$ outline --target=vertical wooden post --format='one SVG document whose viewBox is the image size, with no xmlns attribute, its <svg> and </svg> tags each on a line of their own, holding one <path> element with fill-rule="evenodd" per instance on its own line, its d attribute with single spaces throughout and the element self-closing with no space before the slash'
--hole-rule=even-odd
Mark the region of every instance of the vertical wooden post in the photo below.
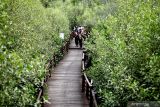
<svg viewBox="0 0 160 107">
<path fill-rule="evenodd" d="M 41 102 L 41 107 L 44 107 L 44 100 L 43 99 L 44 89 L 42 85 L 41 90 L 42 88 L 41 100 L 42 104 Z"/>
<path fill-rule="evenodd" d="M 86 95 L 89 100 L 89 84 L 87 82 L 86 87 Z"/>
<path fill-rule="evenodd" d="M 55 53 L 53 57 L 54 63 L 54 68 L 56 65 L 56 58 Z"/>
<path fill-rule="evenodd" d="M 85 78 L 83 73 L 82 75 L 82 92 L 86 91 L 85 90 Z"/>
<path fill-rule="evenodd" d="M 66 41 L 66 47 L 65 45 L 66 49 L 66 54 L 67 52 L 67 45 L 68 43 Z"/>
<path fill-rule="evenodd" d="M 69 49 L 70 40 L 67 42 L 67 53 Z"/>
<path fill-rule="evenodd" d="M 93 107 L 93 102 L 92 89 L 92 85 L 90 88 L 90 99 L 89 106 L 92 107 Z"/>
</svg>

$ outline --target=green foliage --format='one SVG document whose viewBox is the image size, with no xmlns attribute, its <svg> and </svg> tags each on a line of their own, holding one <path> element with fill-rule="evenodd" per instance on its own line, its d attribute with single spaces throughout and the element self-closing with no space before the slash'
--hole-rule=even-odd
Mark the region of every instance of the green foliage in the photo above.
<svg viewBox="0 0 160 107">
<path fill-rule="evenodd" d="M 93 66 L 88 69 L 88 75 L 93 78 L 95 87 L 98 92 L 103 98 L 101 106 L 106 107 L 122 106 L 122 107 L 126 106 L 128 101 L 159 101 L 160 99 L 159 87 L 160 79 L 160 75 L 159 71 L 160 67 L 160 51 L 159 47 L 160 39 L 159 41 L 160 33 L 160 20 L 159 16 L 160 8 L 160 2 L 155 0 L 156 1 L 150 0 L 146 1 L 128 0 L 117 0 L 114 4 L 118 7 L 113 10 L 108 10 L 113 14 L 108 14 L 108 16 L 98 22 L 92 31 L 92 36 L 86 44 L 88 50 L 93 58 Z"/>
<path fill-rule="evenodd" d="M 30 106 L 36 106 L 36 101 L 38 88 L 41 87 L 41 82 L 44 78 L 46 74 L 46 69 L 45 64 L 49 58 L 50 60 L 53 54 L 59 54 L 58 50 L 68 37 L 69 31 L 69 21 L 67 15 L 62 10 L 62 8 L 57 7 L 49 8 L 44 8 L 39 0 L 2 0 L 0 4 L 0 15 L 1 13 L 0 20 L 0 100 L 0 106 L 15 106 L 19 107 Z M 63 42 L 59 37 L 59 32 L 64 32 L 66 37 Z"/>
<path fill-rule="evenodd" d="M 114 0 L 116 1 L 108 0 L 0 0 L 0 76 L 0 106 L 16 106 L 20 107 L 29 106 L 38 106 L 36 99 L 38 88 L 41 87 L 41 82 L 46 74 L 46 69 L 45 64 L 49 58 L 50 60 L 54 54 L 61 56 L 59 49 L 68 38 L 69 28 L 71 29 L 76 25 L 81 25 L 88 26 L 88 28 L 92 28 L 92 36 L 86 43 L 86 47 L 93 58 L 92 62 L 93 66 L 88 69 L 87 73 L 94 81 L 95 88 L 96 90 L 102 98 L 102 102 L 100 106 L 107 107 L 121 106 L 124 107 L 128 101 L 160 100 L 159 86 L 160 80 L 160 36 L 160 20 L 159 16 L 160 10 L 160 2 L 157 0 Z M 60 31 L 65 33 L 65 40 L 61 40 L 59 36 Z"/>
</svg>

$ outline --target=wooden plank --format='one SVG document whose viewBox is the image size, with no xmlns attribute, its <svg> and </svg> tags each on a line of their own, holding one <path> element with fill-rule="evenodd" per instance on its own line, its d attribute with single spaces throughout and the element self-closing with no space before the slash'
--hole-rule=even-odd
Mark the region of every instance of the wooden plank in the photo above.
<svg viewBox="0 0 160 107">
<path fill-rule="evenodd" d="M 81 91 L 81 66 L 82 54 L 82 50 L 76 49 L 70 49 L 67 55 L 65 55 L 64 59 L 61 61 L 59 63 L 54 70 L 51 75 L 52 75 L 51 79 L 50 77 L 47 83 L 48 85 L 47 92 L 49 99 L 49 101 L 50 103 L 43 105 L 46 107 L 89 107 L 89 105 L 88 101 L 85 96 Z M 74 46 L 73 41 L 71 45 L 72 46 Z"/>
</svg>

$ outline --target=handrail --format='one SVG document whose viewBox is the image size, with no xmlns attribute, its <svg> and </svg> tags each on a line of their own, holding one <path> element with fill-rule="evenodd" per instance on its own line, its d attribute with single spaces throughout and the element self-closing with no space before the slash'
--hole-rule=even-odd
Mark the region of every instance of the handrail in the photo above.
<svg viewBox="0 0 160 107">
<path fill-rule="evenodd" d="M 44 79 L 43 79 L 41 87 L 39 89 L 37 99 L 38 103 L 40 100 L 41 107 L 45 106 L 44 105 L 43 98 L 42 97 L 44 93 L 44 85 L 46 81 L 47 83 L 48 78 L 51 77 L 51 69 L 53 65 L 55 68 L 56 64 L 56 54 L 54 54 L 53 57 L 53 59 L 48 62 L 48 65 L 47 69 L 48 71 Z M 69 48 L 70 41 L 67 41 L 60 49 L 60 51 L 63 55 L 67 53 Z M 55 63 L 52 63 L 53 62 Z"/>
<path fill-rule="evenodd" d="M 84 72 L 84 76 L 86 81 L 90 88 L 91 86 L 92 88 L 92 85 L 88 79 L 85 73 Z"/>
<path fill-rule="evenodd" d="M 95 96 L 95 92 L 92 90 L 93 102 L 95 106 L 96 107 L 98 107 L 97 101 Z"/>
<path fill-rule="evenodd" d="M 43 91 L 44 87 L 44 82 L 43 82 L 41 87 L 39 89 L 38 97 L 37 98 L 37 102 L 40 101 L 41 107 L 43 107 L 43 98 L 42 98 L 44 90 Z M 45 81 L 44 79 L 43 81 Z"/>
<path fill-rule="evenodd" d="M 91 81 L 92 80 L 89 80 L 85 73 L 83 73 L 82 78 L 82 92 L 84 92 L 85 93 L 87 98 L 89 101 L 89 106 L 92 107 L 98 107 L 97 102 L 95 95 L 95 93 L 93 89 L 93 87 Z"/>
<path fill-rule="evenodd" d="M 43 91 L 42 90 L 41 88 L 38 95 L 37 102 L 39 100 L 41 96 Z"/>
<path fill-rule="evenodd" d="M 82 67 L 82 92 L 84 92 L 85 93 L 87 98 L 89 101 L 89 106 L 92 107 L 98 107 L 97 101 L 95 95 L 95 93 L 93 89 L 92 81 L 93 80 L 89 79 L 88 78 L 85 72 L 84 73 L 85 69 L 85 62 L 86 60 L 84 56 L 87 54 L 84 52 L 83 52 Z"/>
</svg>

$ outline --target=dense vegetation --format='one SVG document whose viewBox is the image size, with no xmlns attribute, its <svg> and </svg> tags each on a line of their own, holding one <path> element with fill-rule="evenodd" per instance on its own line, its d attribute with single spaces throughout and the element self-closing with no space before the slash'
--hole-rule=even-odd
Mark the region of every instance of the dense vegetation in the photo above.
<svg viewBox="0 0 160 107">
<path fill-rule="evenodd" d="M 125 106 L 128 101 L 133 101 L 153 100 L 157 101 L 160 100 L 160 92 L 159 94 L 160 86 L 160 45 L 160 4 L 159 0 L 0 0 L 0 100 L 0 106 L 16 106 L 20 107 L 29 106 L 37 106 L 36 96 L 37 98 L 37 89 L 41 86 L 41 82 L 46 74 L 46 66 L 47 60 L 52 58 L 53 54 L 59 54 L 59 49 L 65 42 L 68 39 L 69 29 L 71 29 L 76 25 L 83 25 L 88 27 L 91 31 L 91 37 L 87 40 L 85 44 L 90 56 L 92 56 L 92 66 L 86 71 L 88 76 L 93 79 L 94 83 L 95 89 L 102 98 L 100 106 L 104 107 Z M 59 36 L 60 31 L 65 33 L 65 40 L 61 40 Z"/>
<path fill-rule="evenodd" d="M 64 42 L 68 38 L 69 30 L 69 22 L 66 12 L 62 11 L 62 7 L 45 8 L 39 0 L 0 0 L 0 59 L 0 106 L 14 106 L 18 107 L 31 106 L 36 105 L 37 89 L 41 86 L 41 82 L 46 74 L 47 71 L 45 65 L 46 61 L 51 58 L 54 53 L 58 53 L 58 49 Z M 65 40 L 61 40 L 59 37 L 59 32 L 65 32 Z"/>
<path fill-rule="evenodd" d="M 97 21 L 96 25 L 92 28 L 92 36 L 86 44 L 89 53 L 92 57 L 92 66 L 88 69 L 87 73 L 94 81 L 94 85 L 96 90 L 102 98 L 101 105 L 103 107 L 113 107 L 118 106 L 125 107 L 128 101 L 159 101 L 160 99 L 160 46 L 160 1 L 156 0 L 147 0 L 143 1 L 135 0 L 118 0 L 110 2 L 103 5 L 105 6 L 109 6 L 107 10 L 109 14 L 106 14 L 106 17 Z"/>
</svg>

